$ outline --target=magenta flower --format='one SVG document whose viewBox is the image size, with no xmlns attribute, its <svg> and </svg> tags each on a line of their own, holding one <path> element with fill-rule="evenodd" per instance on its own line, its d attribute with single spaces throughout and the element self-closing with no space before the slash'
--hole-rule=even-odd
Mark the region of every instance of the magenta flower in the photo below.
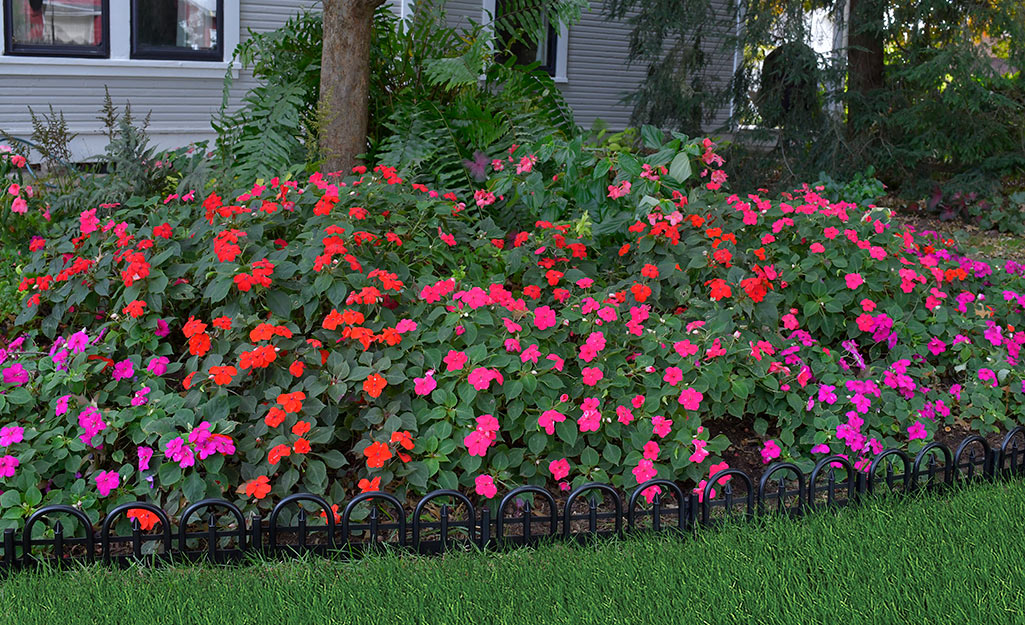
<svg viewBox="0 0 1025 625">
<path fill-rule="evenodd" d="M 781 455 L 781 449 L 773 440 L 766 441 L 762 450 L 760 451 L 763 458 L 763 463 L 767 463 L 771 460 L 777 458 Z"/>
<path fill-rule="evenodd" d="M 830 449 L 829 444 L 819 444 L 812 447 L 810 451 L 814 454 L 821 453 L 829 453 Z"/>
<path fill-rule="evenodd" d="M 561 480 L 569 475 L 570 466 L 566 458 L 550 462 L 548 469 L 552 474 L 555 480 Z"/>
<path fill-rule="evenodd" d="M 497 493 L 497 488 L 491 475 L 480 475 L 475 478 L 475 491 L 476 493 L 489 499 L 493 498 Z"/>
<path fill-rule="evenodd" d="M 0 458 L 0 478 L 9 478 L 14 476 L 16 468 L 19 466 L 20 462 L 14 455 L 6 455 Z"/>
<path fill-rule="evenodd" d="M 76 354 L 82 353 L 89 344 L 89 338 L 85 330 L 80 330 L 69 337 L 66 344 L 71 351 Z"/>
<path fill-rule="evenodd" d="M 652 418 L 653 433 L 660 438 L 664 438 L 670 433 L 673 421 L 662 416 L 657 415 Z"/>
<path fill-rule="evenodd" d="M 71 399 L 71 395 L 64 395 L 57 399 L 55 410 L 55 416 L 60 417 L 67 413 L 68 411 L 69 400 Z"/>
<path fill-rule="evenodd" d="M 433 376 L 435 370 L 429 370 L 424 377 L 418 378 L 414 378 L 414 390 L 416 394 L 421 396 L 430 394 L 436 389 L 437 383 Z"/>
<path fill-rule="evenodd" d="M 165 374 L 167 370 L 169 362 L 170 362 L 168 358 L 163 356 L 152 357 L 147 365 L 147 371 L 159 377 Z"/>
<path fill-rule="evenodd" d="M 133 379 L 135 375 L 134 367 L 130 360 L 126 359 L 115 364 L 113 372 L 113 380 Z"/>
<path fill-rule="evenodd" d="M 683 378 L 682 370 L 678 367 L 668 367 L 664 375 L 663 380 L 671 386 L 676 386 Z"/>
<path fill-rule="evenodd" d="M 79 426 L 85 431 L 80 437 L 84 444 L 96 447 L 92 442 L 93 438 L 107 427 L 106 423 L 102 419 L 101 411 L 93 406 L 86 406 L 80 413 L 78 417 Z"/>
<path fill-rule="evenodd" d="M 920 421 L 916 421 L 913 425 L 907 428 L 909 440 L 923 439 L 927 438 L 927 432 L 924 426 Z"/>
<path fill-rule="evenodd" d="M 460 351 L 450 350 L 443 360 L 447 367 L 447 372 L 451 372 L 461 370 L 467 362 L 468 358 L 464 352 Z"/>
<path fill-rule="evenodd" d="M 113 471 L 101 471 L 96 477 L 97 488 L 101 496 L 107 496 L 120 485 L 120 478 L 118 473 Z"/>
<path fill-rule="evenodd" d="M 28 373 L 20 363 L 15 363 L 3 369 L 2 376 L 3 383 L 21 385 L 27 382 L 29 377 Z"/>
<path fill-rule="evenodd" d="M 552 409 L 550 409 L 543 412 L 538 419 L 538 425 L 545 430 L 547 434 L 551 435 L 554 434 L 555 423 L 560 423 L 565 421 L 566 415 Z"/>
<path fill-rule="evenodd" d="M 641 459 L 636 467 L 632 471 L 638 484 L 641 484 L 657 476 L 657 471 L 654 467 L 652 461 L 647 459 Z"/>
<path fill-rule="evenodd" d="M 140 406 L 144 405 L 148 403 L 148 399 L 147 395 L 152 391 L 149 387 L 144 387 L 136 392 L 130 402 L 132 406 Z"/>
<path fill-rule="evenodd" d="M 21 442 L 23 439 L 24 428 L 17 426 L 9 426 L 0 428 L 0 447 L 6 447 Z"/>
<path fill-rule="evenodd" d="M 416 322 L 415 322 L 410 319 L 402 319 L 397 323 L 396 327 L 396 331 L 402 334 L 416 330 L 418 326 Z"/>
<path fill-rule="evenodd" d="M 678 402 L 687 410 L 698 410 L 703 399 L 703 394 L 691 388 L 686 388 L 682 390 Z"/>
<path fill-rule="evenodd" d="M 604 377 L 602 371 L 596 367 L 586 367 L 582 369 L 583 384 L 589 386 L 594 386 Z"/>
<path fill-rule="evenodd" d="M 162 319 L 158 319 L 156 322 L 156 328 L 153 334 L 159 338 L 167 337 L 170 333 L 169 326 L 167 322 Z"/>
<path fill-rule="evenodd" d="M 695 451 L 689 458 L 689 462 L 700 463 L 710 454 L 705 448 L 707 445 L 708 441 L 701 439 L 694 439 L 693 442 L 695 447 Z"/>
<path fill-rule="evenodd" d="M 152 448 L 145 446 L 141 446 L 137 448 L 138 462 L 138 468 L 140 472 L 148 470 L 150 468 L 149 464 L 154 452 Z"/>
<path fill-rule="evenodd" d="M 554 310 L 547 306 L 540 306 L 534 310 L 534 321 L 535 327 L 539 330 L 544 330 L 556 326 L 557 320 Z"/>
<path fill-rule="evenodd" d="M 998 384 L 995 372 L 990 369 L 986 368 L 980 368 L 978 372 L 978 377 L 980 381 L 985 382 L 992 382 L 991 386 L 996 387 Z"/>
</svg>

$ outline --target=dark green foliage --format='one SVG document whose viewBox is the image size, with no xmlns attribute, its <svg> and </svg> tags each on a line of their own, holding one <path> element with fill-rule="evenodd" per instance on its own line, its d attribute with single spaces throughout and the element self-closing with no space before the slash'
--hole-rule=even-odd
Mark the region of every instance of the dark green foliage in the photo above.
<svg viewBox="0 0 1025 625">
<path fill-rule="evenodd" d="M 632 97 L 635 119 L 669 128 L 690 129 L 700 117 L 706 124 L 732 100 L 729 128 L 738 140 L 756 147 L 745 160 L 733 159 L 734 175 L 744 170 L 775 171 L 776 187 L 786 187 L 814 177 L 821 169 L 841 180 L 871 164 L 890 187 L 920 198 L 936 185 L 955 181 L 962 187 L 969 177 L 993 181 L 1008 173 L 1025 171 L 1025 76 L 1019 69 L 1025 67 L 1025 6 L 1016 1 L 972 2 L 941 0 L 860 0 L 857 14 L 844 17 L 847 0 L 731 0 L 720 4 L 699 0 L 605 0 L 605 12 L 612 19 L 626 19 L 632 28 L 630 60 L 648 66 L 648 78 Z M 832 54 L 816 54 L 804 45 L 810 41 L 812 12 L 830 17 L 851 39 L 876 41 L 883 52 L 881 82 L 875 84 L 864 68 L 848 65 L 850 51 L 839 42 Z M 702 70 L 710 54 L 731 55 L 739 49 L 734 76 L 711 76 Z M 848 87 L 868 84 L 866 91 Z M 774 64 L 774 58 L 791 57 Z"/>
<path fill-rule="evenodd" d="M 550 76 L 532 66 L 519 66 L 512 59 L 496 63 L 497 53 L 513 42 L 536 41 L 543 35 L 545 20 L 571 22 L 580 17 L 581 0 L 515 0 L 506 4 L 493 29 L 471 22 L 456 28 L 447 26 L 443 1 L 426 0 L 417 4 L 411 18 L 401 22 L 390 8 L 382 5 L 375 14 L 371 55 L 369 118 L 367 160 L 402 167 L 402 174 L 449 189 L 469 189 L 472 178 L 464 162 L 502 153 L 514 144 L 533 141 L 555 133 L 569 137 L 576 132 L 572 116 Z M 318 122 L 321 21 L 319 12 L 305 12 L 272 33 L 254 34 L 235 53 L 244 66 L 251 66 L 261 84 L 244 96 L 239 111 L 229 112 L 230 76 L 226 77 L 222 112 L 214 125 L 219 134 L 218 149 L 223 163 L 232 167 L 232 176 L 246 179 L 281 174 L 304 162 L 315 168 L 319 158 L 315 150 Z M 496 41 L 492 32 L 516 33 L 510 40 Z"/>
</svg>

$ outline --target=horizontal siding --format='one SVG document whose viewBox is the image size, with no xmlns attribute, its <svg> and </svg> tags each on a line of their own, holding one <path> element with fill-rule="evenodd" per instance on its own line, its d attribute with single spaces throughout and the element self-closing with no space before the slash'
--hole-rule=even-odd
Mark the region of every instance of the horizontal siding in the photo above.
<svg viewBox="0 0 1025 625">
<path fill-rule="evenodd" d="M 82 75 L 47 76 L 42 66 L 40 75 L 3 75 L 5 88 L 0 96 L 0 128 L 26 139 L 31 131 L 30 105 L 37 114 L 48 112 L 51 103 L 55 111 L 62 111 L 72 132 L 86 137 L 95 136 L 103 130 L 102 123 L 97 120 L 104 99 L 104 85 L 108 87 L 114 103 L 120 107 L 130 101 L 134 113 L 140 118 L 152 111 L 148 132 L 154 144 L 160 147 L 176 147 L 185 136 L 195 140 L 212 139 L 211 117 L 219 109 L 222 98 L 223 72 L 213 71 L 207 78 L 176 78 L 174 69 L 155 71 L 157 75 L 143 76 L 87 76 L 88 68 L 83 68 Z M 263 33 L 277 28 L 302 8 L 314 5 L 314 0 L 241 0 L 239 19 L 241 38 L 245 39 L 249 29 Z M 236 103 L 254 83 L 251 75 L 243 71 L 235 80 L 232 100 Z M 88 154 L 82 141 L 76 142 L 75 159 L 83 159 L 103 151 L 104 141 L 89 141 Z"/>
<path fill-rule="evenodd" d="M 446 24 L 452 27 L 458 28 L 468 25 L 469 20 L 479 24 L 482 22 L 483 14 L 483 4 L 482 0 L 448 0 L 444 2 L 444 10 L 446 14 Z"/>
<path fill-rule="evenodd" d="M 622 102 L 623 97 L 635 91 L 647 75 L 647 66 L 642 63 L 628 64 L 630 27 L 625 21 L 607 21 L 601 13 L 601 2 L 596 0 L 578 23 L 569 27 L 567 70 L 567 83 L 559 85 L 565 97 L 575 114 L 577 123 L 588 128 L 600 117 L 612 129 L 623 129 L 629 125 L 632 107 Z M 733 54 L 721 50 L 722 38 L 706 35 L 702 46 L 709 62 L 703 77 L 710 82 L 718 82 L 725 76 L 727 81 L 733 70 Z M 709 131 L 720 125 L 730 113 L 726 106 L 706 127 Z M 713 0 L 716 4 L 724 5 L 726 0 Z"/>
</svg>

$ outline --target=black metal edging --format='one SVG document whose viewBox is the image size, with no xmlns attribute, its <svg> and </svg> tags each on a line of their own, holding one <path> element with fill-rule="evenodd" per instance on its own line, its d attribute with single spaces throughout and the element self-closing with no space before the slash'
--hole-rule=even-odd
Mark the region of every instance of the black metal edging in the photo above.
<svg viewBox="0 0 1025 625">
<path fill-rule="evenodd" d="M 831 455 L 819 461 L 807 477 L 792 462 L 769 465 L 757 484 L 738 468 L 721 471 L 709 479 L 699 497 L 672 480 L 654 479 L 634 487 L 627 500 L 610 484 L 591 482 L 577 487 L 559 507 L 557 496 L 538 485 L 514 488 L 497 503 L 494 520 L 489 506 L 482 506 L 478 517 L 471 498 L 455 490 L 435 490 L 420 499 L 410 517 L 396 496 L 377 492 L 358 495 L 338 515 L 323 497 L 308 493 L 290 494 L 275 505 L 266 521 L 255 515 L 247 525 L 241 510 L 228 500 L 205 499 L 189 506 L 181 513 L 175 542 L 171 519 L 163 510 L 148 502 L 125 503 L 113 508 L 96 531 L 83 511 L 64 505 L 43 506 L 30 515 L 20 535 L 13 529 L 4 530 L 0 543 L 0 574 L 41 562 L 62 565 L 100 560 L 122 566 L 149 557 L 142 552 L 153 545 L 153 564 L 199 559 L 217 563 L 237 562 L 250 555 L 286 558 L 307 552 L 330 557 L 347 557 L 380 544 L 422 553 L 443 553 L 455 545 L 474 545 L 483 549 L 536 543 L 540 539 L 579 539 L 589 536 L 668 530 L 682 533 L 701 525 L 710 526 L 742 511 L 744 518 L 782 513 L 800 515 L 818 507 L 836 508 L 861 501 L 879 491 L 909 493 L 917 490 L 947 487 L 957 483 L 1025 475 L 1025 427 L 1016 427 L 1005 435 L 998 449 L 975 435 L 963 441 L 955 453 L 939 442 L 929 443 L 912 459 L 904 450 L 886 450 L 874 458 L 865 472 L 857 471 L 847 459 Z M 132 509 L 142 509 L 157 516 L 160 526 L 154 533 L 143 533 L 136 518 L 129 524 L 131 534 L 114 534 L 114 525 Z M 320 509 L 326 518 L 324 525 L 309 525 L 304 502 Z M 660 487 L 647 509 L 638 511 L 645 490 Z M 530 499 L 537 497 L 549 510 L 539 517 Z M 61 519 L 75 521 L 75 529 L 67 537 Z M 279 524 L 286 510 L 297 510 L 287 525 Z M 573 505 L 587 503 L 587 513 L 574 514 Z M 354 522 L 359 507 L 369 506 L 369 513 Z M 437 540 L 424 541 L 424 530 L 436 531 Z M 735 495 L 734 483 L 743 483 L 744 495 Z M 295 535 L 294 543 L 282 543 L 282 534 Z M 523 500 L 518 511 L 508 511 L 517 499 Z M 454 520 L 450 513 L 458 508 L 466 512 Z M 650 527 L 640 528 L 639 521 L 650 517 Z M 453 530 L 464 530 L 466 537 L 452 537 Z M 846 474 L 842 482 L 835 478 L 837 469 Z M 724 477 L 736 477 L 722 486 L 717 482 Z M 719 486 L 721 494 L 712 500 L 711 491 Z M 837 499 L 838 490 L 846 490 L 846 499 Z M 509 529 L 519 528 L 519 536 L 509 536 Z M 547 526 L 539 533 L 533 525 Z M 675 507 L 667 505 L 667 499 L 675 500 Z M 778 487 L 768 487 L 776 478 Z"/>
</svg>

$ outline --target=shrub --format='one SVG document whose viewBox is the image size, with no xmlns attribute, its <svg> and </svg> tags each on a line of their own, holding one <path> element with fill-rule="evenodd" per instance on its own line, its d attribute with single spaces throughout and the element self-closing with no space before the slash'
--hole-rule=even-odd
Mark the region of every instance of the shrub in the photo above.
<svg viewBox="0 0 1025 625">
<path fill-rule="evenodd" d="M 341 179 L 314 173 L 307 181 L 273 179 L 225 198 L 213 195 L 186 202 L 155 197 L 100 221 L 93 208 L 59 225 L 24 271 L 25 306 L 17 321 L 27 333 L 10 346 L 2 366 L 0 482 L 5 526 L 15 525 L 41 502 L 75 504 L 95 518 L 107 507 L 146 496 L 172 512 L 204 496 L 230 496 L 251 512 L 300 487 L 340 503 L 355 491 L 385 489 L 403 496 L 437 487 L 460 488 L 490 500 L 498 489 L 528 483 L 568 488 L 595 479 L 628 488 L 656 475 L 703 484 L 719 468 L 726 421 L 751 417 L 766 460 L 789 460 L 806 470 L 827 452 L 845 454 L 862 470 L 882 446 L 918 450 L 938 428 L 958 422 L 987 434 L 1021 416 L 1023 269 L 1010 263 L 1003 271 L 953 253 L 945 243 L 894 230 L 886 211 L 830 202 L 810 187 L 776 199 L 723 194 L 724 174 L 712 142 L 674 138 L 649 157 L 575 174 L 572 154 L 547 146 L 514 149 L 470 199 L 406 183 L 388 166 Z M 498 227 L 487 211 L 535 214 L 531 192 L 564 202 L 575 223 L 538 221 L 523 229 Z M 594 179 L 606 187 L 602 203 L 631 216 L 618 234 L 595 238 L 577 201 L 590 198 Z"/>
</svg>

